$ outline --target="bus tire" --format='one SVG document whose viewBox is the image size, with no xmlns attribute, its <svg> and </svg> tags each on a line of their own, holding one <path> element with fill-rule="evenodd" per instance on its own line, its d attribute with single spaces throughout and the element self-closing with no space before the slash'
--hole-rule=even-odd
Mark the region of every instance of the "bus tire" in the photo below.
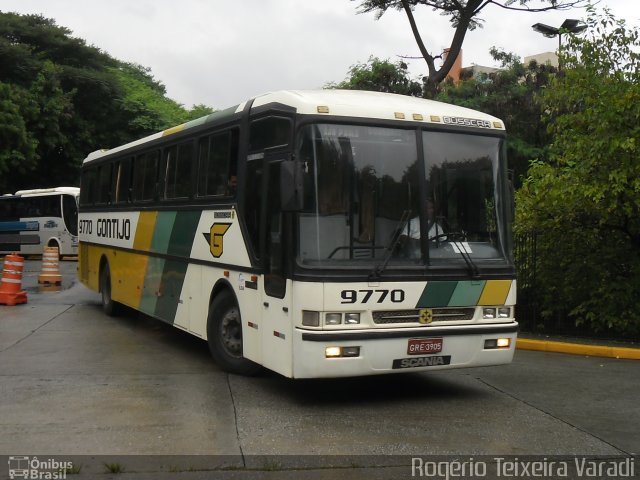
<svg viewBox="0 0 640 480">
<path fill-rule="evenodd" d="M 248 376 L 256 375 L 262 370 L 261 366 L 245 358 L 242 353 L 242 322 L 238 305 L 233 295 L 226 289 L 216 295 L 209 309 L 207 324 L 207 340 L 211 354 L 217 364 L 226 372 Z"/>
<path fill-rule="evenodd" d="M 54 239 L 50 239 L 47 244 L 47 247 L 57 247 L 58 249 L 58 260 L 60 260 L 62 259 L 61 248 L 60 244 L 55 240 Z"/>
<path fill-rule="evenodd" d="M 114 301 L 111 295 L 112 290 L 111 283 L 110 268 L 108 262 L 105 262 L 100 272 L 100 284 L 101 300 L 103 311 L 109 316 L 116 316 L 120 311 L 120 304 Z"/>
</svg>

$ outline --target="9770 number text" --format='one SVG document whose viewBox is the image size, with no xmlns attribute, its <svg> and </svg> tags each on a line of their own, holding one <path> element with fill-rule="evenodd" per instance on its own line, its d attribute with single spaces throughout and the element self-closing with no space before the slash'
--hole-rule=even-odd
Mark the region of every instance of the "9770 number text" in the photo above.
<svg viewBox="0 0 640 480">
<path fill-rule="evenodd" d="M 400 303 L 404 301 L 405 297 L 405 292 L 399 289 L 391 290 L 345 290 L 341 291 L 341 295 L 342 301 L 340 302 L 344 304 L 363 303 L 368 303 L 370 299 L 374 298 L 377 303 L 383 303 L 387 298 L 394 303 Z"/>
</svg>

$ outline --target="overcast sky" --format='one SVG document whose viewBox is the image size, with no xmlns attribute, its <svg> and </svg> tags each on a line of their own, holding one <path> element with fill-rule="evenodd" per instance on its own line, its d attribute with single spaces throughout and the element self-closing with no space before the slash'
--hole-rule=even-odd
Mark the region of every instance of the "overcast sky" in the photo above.
<svg viewBox="0 0 640 480">
<path fill-rule="evenodd" d="M 74 35 L 120 59 L 150 67 L 154 76 L 166 86 L 168 96 L 188 107 L 200 103 L 220 109 L 233 105 L 259 94 L 273 90 L 322 88 L 327 82 L 344 80 L 351 65 L 366 61 L 371 55 L 396 61 L 399 55 L 418 56 L 418 51 L 404 12 L 390 11 L 377 21 L 373 13 L 357 14 L 359 1 L 340 0 L 12 0 L 0 0 L 0 10 L 4 12 L 39 13 L 70 29 Z M 557 39 L 546 38 L 531 29 L 531 25 L 538 22 L 558 27 L 566 18 L 584 18 L 584 9 L 545 13 L 526 13 L 510 12 L 491 5 L 483 12 L 484 28 L 467 33 L 463 47 L 463 66 L 475 64 L 493 66 L 488 50 L 493 46 L 524 56 L 557 49 Z M 429 52 L 438 52 L 449 45 L 453 32 L 447 19 L 422 6 L 416 10 L 416 19 Z M 625 18 L 630 25 L 640 25 L 640 0 L 601 0 L 600 5 L 609 7 L 618 18 Z M 409 62 L 412 75 L 422 76 L 427 68 L 420 59 Z"/>
</svg>

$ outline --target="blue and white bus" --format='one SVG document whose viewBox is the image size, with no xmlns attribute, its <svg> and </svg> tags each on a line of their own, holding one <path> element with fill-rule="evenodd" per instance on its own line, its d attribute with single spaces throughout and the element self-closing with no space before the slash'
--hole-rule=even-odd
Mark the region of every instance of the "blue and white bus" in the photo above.
<svg viewBox="0 0 640 480">
<path fill-rule="evenodd" d="M 60 256 L 76 256 L 78 251 L 78 209 L 79 187 L 56 187 L 50 188 L 23 190 L 18 191 L 14 194 L 0 196 L 0 253 L 18 253 L 24 255 L 41 255 L 46 247 L 58 247 Z"/>
</svg>

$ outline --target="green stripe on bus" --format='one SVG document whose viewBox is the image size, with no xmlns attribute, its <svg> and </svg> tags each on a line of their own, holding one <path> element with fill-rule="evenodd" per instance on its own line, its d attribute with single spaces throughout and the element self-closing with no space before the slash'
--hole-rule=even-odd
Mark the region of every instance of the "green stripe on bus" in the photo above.
<svg viewBox="0 0 640 480">
<path fill-rule="evenodd" d="M 428 282 L 415 308 L 454 307 L 485 305 L 503 305 L 505 302 L 512 284 L 511 280 L 474 280 L 470 281 L 434 281 Z"/>
<path fill-rule="evenodd" d="M 427 284 L 415 308 L 447 307 L 448 304 L 456 287 L 458 282 L 454 281 L 429 281 Z"/>
<path fill-rule="evenodd" d="M 162 280 L 160 286 L 161 295 L 158 297 L 155 305 L 154 316 L 172 324 L 175 322 L 175 317 L 188 265 L 188 262 L 168 260 L 164 264 L 164 268 L 162 274 Z"/>
<path fill-rule="evenodd" d="M 459 281 L 449 301 L 448 306 L 453 307 L 473 306 L 477 305 L 486 283 L 484 280 L 473 280 L 471 281 Z"/>
<path fill-rule="evenodd" d="M 152 251 L 158 253 L 167 253 L 171 239 L 177 212 L 175 211 L 164 211 L 162 212 L 158 212 L 158 215 L 155 227 L 151 248 Z"/>
<path fill-rule="evenodd" d="M 172 260 L 167 260 L 155 257 L 151 257 L 147 266 L 144 285 L 139 310 L 169 323 L 174 323 L 188 264 L 188 261 Z M 151 252 L 189 258 L 201 214 L 201 211 L 187 211 L 183 212 L 169 211 L 158 212 L 151 244 Z"/>
<path fill-rule="evenodd" d="M 201 211 L 179 211 L 175 219 L 167 252 L 168 254 L 183 257 L 190 257 L 194 239 L 201 215 Z"/>
<path fill-rule="evenodd" d="M 165 260 L 157 257 L 149 257 L 140 302 L 139 310 L 149 315 L 155 315 L 156 305 L 159 295 L 162 295 L 161 286 Z"/>
</svg>

